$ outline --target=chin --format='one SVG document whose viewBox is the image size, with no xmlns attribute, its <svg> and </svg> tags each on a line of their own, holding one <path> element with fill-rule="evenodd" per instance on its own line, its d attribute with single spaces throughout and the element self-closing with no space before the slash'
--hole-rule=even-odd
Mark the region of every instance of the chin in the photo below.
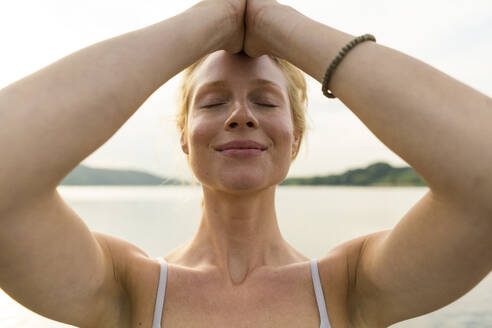
<svg viewBox="0 0 492 328">
<path fill-rule="evenodd" d="M 284 180 L 288 172 L 284 172 L 283 168 L 275 169 L 255 168 L 250 167 L 236 168 L 229 167 L 212 170 L 203 170 L 197 172 L 200 176 L 197 177 L 201 184 L 208 186 L 208 188 L 234 193 L 234 191 L 241 193 L 245 191 L 258 191 L 266 189 L 279 184 Z M 199 174 L 202 173 L 207 173 L 209 172 L 212 174 Z"/>
<path fill-rule="evenodd" d="M 255 191 L 264 189 L 269 187 L 275 183 L 269 179 L 263 174 L 246 174 L 232 173 L 224 175 L 214 180 L 210 185 L 214 186 L 219 189 L 225 191 L 233 193 L 237 192 L 241 193 L 245 191 Z"/>
<path fill-rule="evenodd" d="M 242 177 L 238 176 L 232 178 L 226 179 L 221 181 L 221 185 L 231 190 L 252 190 L 261 189 L 265 188 L 267 181 L 262 177 L 255 178 L 249 177 Z"/>
</svg>

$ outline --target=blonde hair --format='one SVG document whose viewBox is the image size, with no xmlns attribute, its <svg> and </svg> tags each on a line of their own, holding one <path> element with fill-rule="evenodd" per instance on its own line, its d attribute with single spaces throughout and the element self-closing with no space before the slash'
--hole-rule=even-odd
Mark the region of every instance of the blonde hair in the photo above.
<svg viewBox="0 0 492 328">
<path fill-rule="evenodd" d="M 306 117 L 306 113 L 308 104 L 306 80 L 302 71 L 286 60 L 273 56 L 269 55 L 270 58 L 284 74 L 287 82 L 287 89 L 291 110 L 291 115 L 295 134 L 299 134 L 299 143 L 297 148 L 292 157 L 292 161 L 295 160 L 299 152 L 303 138 L 308 127 Z M 177 112 L 175 118 L 175 122 L 179 133 L 187 137 L 187 128 L 190 100 L 190 96 L 193 79 L 197 70 L 200 66 L 210 54 L 203 57 L 184 70 L 181 82 L 177 95 Z M 191 184 L 195 185 L 194 180 Z M 187 160 L 189 164 L 188 156 Z"/>
</svg>

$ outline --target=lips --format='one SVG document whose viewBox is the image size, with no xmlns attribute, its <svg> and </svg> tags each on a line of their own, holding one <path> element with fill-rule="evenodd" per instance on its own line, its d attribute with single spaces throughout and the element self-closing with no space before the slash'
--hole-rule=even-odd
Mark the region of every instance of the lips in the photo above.
<svg viewBox="0 0 492 328">
<path fill-rule="evenodd" d="M 215 146 L 215 150 L 220 151 L 231 149 L 255 149 L 264 150 L 268 148 L 264 145 L 258 142 L 256 142 L 252 140 L 233 140 L 235 141 L 228 142 L 223 144 L 216 147 Z"/>
</svg>

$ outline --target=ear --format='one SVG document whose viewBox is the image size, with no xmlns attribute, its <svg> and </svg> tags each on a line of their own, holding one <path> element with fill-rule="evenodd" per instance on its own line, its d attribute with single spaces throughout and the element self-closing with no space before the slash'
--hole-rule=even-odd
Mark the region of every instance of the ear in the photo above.
<svg viewBox="0 0 492 328">
<path fill-rule="evenodd" d="M 296 132 L 294 134 L 294 140 L 292 144 L 292 150 L 291 157 L 293 157 L 295 153 L 299 146 L 300 138 L 300 133 Z"/>
<path fill-rule="evenodd" d="M 185 154 L 189 155 L 188 145 L 185 139 L 185 137 L 183 133 L 181 135 L 180 141 L 182 150 Z"/>
</svg>

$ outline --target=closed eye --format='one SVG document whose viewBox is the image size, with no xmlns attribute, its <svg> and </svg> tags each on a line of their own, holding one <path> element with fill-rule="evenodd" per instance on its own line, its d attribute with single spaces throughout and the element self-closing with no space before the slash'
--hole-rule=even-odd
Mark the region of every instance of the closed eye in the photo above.
<svg viewBox="0 0 492 328">
<path fill-rule="evenodd" d="M 217 103 L 219 104 L 214 104 L 203 106 L 201 107 L 204 108 L 208 108 L 221 105 L 225 103 Z"/>
<path fill-rule="evenodd" d="M 201 108 L 209 108 L 222 105 L 226 103 L 216 103 L 218 104 L 213 104 L 204 106 Z M 264 104 L 258 103 L 256 104 L 261 106 L 268 107 L 277 107 L 276 105 L 268 104 Z"/>
</svg>

